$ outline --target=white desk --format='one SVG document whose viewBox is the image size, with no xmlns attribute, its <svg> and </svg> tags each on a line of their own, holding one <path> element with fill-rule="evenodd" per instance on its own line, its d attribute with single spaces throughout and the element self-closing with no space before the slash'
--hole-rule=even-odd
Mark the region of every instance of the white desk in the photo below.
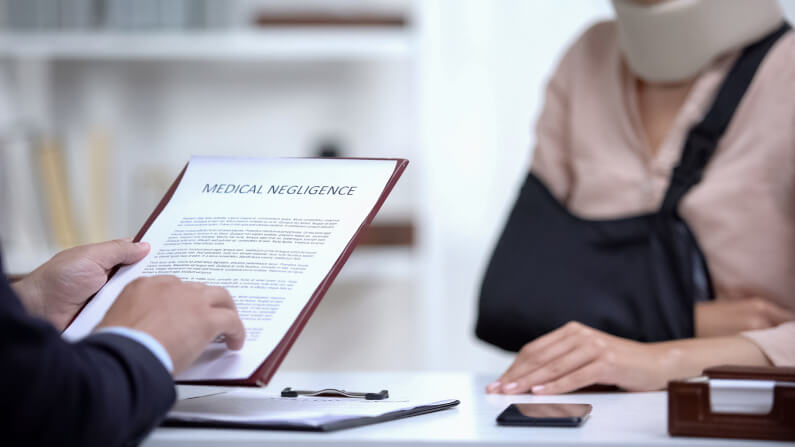
<svg viewBox="0 0 795 447">
<path fill-rule="evenodd" d="M 697 438 L 672 438 L 667 435 L 667 405 L 665 392 L 641 393 L 585 393 L 554 396 L 501 396 L 484 394 L 484 387 L 493 378 L 461 373 L 377 373 L 300 373 L 284 372 L 276 375 L 264 392 L 276 394 L 286 386 L 300 389 L 341 388 L 352 391 L 373 391 L 388 389 L 392 398 L 426 396 L 432 399 L 457 398 L 462 403 L 453 409 L 394 421 L 328 433 L 215 429 L 158 428 L 144 443 L 145 447 L 168 446 L 265 446 L 270 445 L 325 446 L 376 445 L 393 447 L 431 445 L 436 446 L 477 445 L 502 447 L 536 445 L 571 446 L 585 444 L 596 446 L 730 446 L 735 447 L 793 445 L 788 443 Z M 581 428 L 537 428 L 496 426 L 495 417 L 511 402 L 554 402 L 589 403 L 593 405 L 593 414 Z M 196 387 L 187 387 L 179 391 L 185 395 L 196 394 Z"/>
</svg>

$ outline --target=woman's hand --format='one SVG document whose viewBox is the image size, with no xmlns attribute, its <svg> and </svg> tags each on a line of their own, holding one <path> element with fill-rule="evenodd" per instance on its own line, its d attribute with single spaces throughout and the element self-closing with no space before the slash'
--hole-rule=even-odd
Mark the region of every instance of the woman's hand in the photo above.
<svg viewBox="0 0 795 447">
<path fill-rule="evenodd" d="M 12 285 L 28 311 L 32 314 L 49 320 L 58 330 L 63 330 L 89 298 L 97 292 L 107 281 L 109 272 L 117 265 L 135 263 L 144 257 L 149 251 L 149 245 L 145 243 L 134 243 L 129 239 L 121 239 L 111 241 L 74 247 L 60 252 L 33 272 Z"/>
<path fill-rule="evenodd" d="M 521 349 L 513 363 L 499 379 L 485 388 L 488 393 L 518 394 L 530 391 L 535 394 L 551 394 L 564 393 L 595 384 L 615 385 L 629 391 L 646 391 L 662 389 L 673 379 L 697 376 L 707 367 L 724 364 L 752 365 L 765 366 L 770 365 L 770 361 L 756 344 L 743 336 L 738 336 L 686 339 L 653 343 L 642 343 L 616 337 L 575 322 L 570 323 L 529 343 Z"/>
<path fill-rule="evenodd" d="M 774 327 L 785 322 L 795 320 L 795 313 L 768 300 L 758 297 L 743 299 L 710 301 L 697 303 L 695 307 L 695 333 L 697 337 L 712 337 L 738 334 L 744 331 Z"/>
<path fill-rule="evenodd" d="M 531 391 L 536 394 L 552 394 L 563 393 L 594 384 L 616 385 L 626 390 L 637 391 L 657 390 L 665 387 L 670 376 L 671 367 L 675 362 L 674 356 L 654 344 L 642 343 L 615 337 L 576 322 L 570 323 L 529 343 L 520 350 L 514 362 L 498 380 L 487 387 L 487 392 L 513 394 Z"/>
</svg>

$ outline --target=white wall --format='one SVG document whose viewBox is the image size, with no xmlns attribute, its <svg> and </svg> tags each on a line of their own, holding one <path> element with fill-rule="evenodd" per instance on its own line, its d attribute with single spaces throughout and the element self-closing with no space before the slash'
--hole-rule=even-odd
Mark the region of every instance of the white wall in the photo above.
<svg viewBox="0 0 795 447">
<path fill-rule="evenodd" d="M 795 0 L 779 0 L 780 3 L 790 23 L 791 24 L 795 22 Z"/>
<path fill-rule="evenodd" d="M 423 214 L 427 255 L 424 316 L 431 327 L 426 366 L 435 369 L 463 369 L 495 372 L 507 366 L 511 356 L 475 340 L 473 333 L 476 301 L 480 282 L 490 253 L 528 167 L 533 138 L 530 129 L 539 109 L 546 79 L 566 46 L 589 24 L 613 13 L 606 1 L 565 1 L 543 2 L 515 0 L 437 0 L 418 2 L 420 22 L 422 123 L 421 159 L 416 168 L 423 170 L 423 190 L 428 197 Z"/>
</svg>

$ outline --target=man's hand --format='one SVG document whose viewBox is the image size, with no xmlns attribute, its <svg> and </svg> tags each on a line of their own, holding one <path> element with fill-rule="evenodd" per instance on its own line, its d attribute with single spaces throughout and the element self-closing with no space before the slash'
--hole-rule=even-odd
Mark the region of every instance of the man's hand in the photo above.
<svg viewBox="0 0 795 447">
<path fill-rule="evenodd" d="M 149 245 L 145 243 L 134 243 L 129 239 L 121 239 L 111 241 L 74 247 L 58 253 L 54 257 L 21 280 L 12 284 L 29 313 L 47 319 L 59 330 L 63 330 L 89 298 L 95 294 L 107 281 L 109 272 L 118 264 L 132 264 L 142 259 L 149 251 Z"/>
<path fill-rule="evenodd" d="M 160 342 L 169 354 L 173 362 L 175 375 L 192 364 L 204 350 L 210 342 L 220 335 L 224 336 L 227 347 L 236 350 L 242 348 L 245 338 L 245 329 L 238 315 L 233 299 L 225 288 L 213 287 L 193 282 L 184 282 L 173 276 L 142 277 L 129 284 L 122 292 L 97 327 L 124 326 L 147 333 Z"/>
<path fill-rule="evenodd" d="M 697 337 L 712 337 L 738 334 L 744 331 L 774 327 L 785 322 L 795 320 L 795 313 L 763 298 L 754 297 L 745 299 L 729 300 L 722 300 L 697 303 L 695 307 L 695 332 Z"/>
</svg>

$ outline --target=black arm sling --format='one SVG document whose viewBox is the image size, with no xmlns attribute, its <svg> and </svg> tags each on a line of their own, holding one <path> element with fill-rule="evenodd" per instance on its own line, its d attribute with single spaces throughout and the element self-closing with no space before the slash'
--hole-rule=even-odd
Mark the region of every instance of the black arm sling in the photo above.
<svg viewBox="0 0 795 447">
<path fill-rule="evenodd" d="M 588 220 L 572 215 L 532 173 L 528 175 L 492 256 L 481 287 L 476 335 L 483 340 L 508 350 L 517 351 L 526 343 L 571 321 L 576 321 L 617 336 L 640 341 L 657 341 L 692 337 L 694 333 L 694 302 L 713 298 L 712 286 L 705 258 L 690 228 L 678 213 L 678 205 L 683 196 L 700 181 L 705 168 L 764 56 L 780 36 L 790 28 L 785 23 L 773 33 L 744 49 L 724 80 L 706 117 L 688 132 L 679 163 L 672 173 L 671 183 L 657 212 L 610 220 Z"/>
</svg>

